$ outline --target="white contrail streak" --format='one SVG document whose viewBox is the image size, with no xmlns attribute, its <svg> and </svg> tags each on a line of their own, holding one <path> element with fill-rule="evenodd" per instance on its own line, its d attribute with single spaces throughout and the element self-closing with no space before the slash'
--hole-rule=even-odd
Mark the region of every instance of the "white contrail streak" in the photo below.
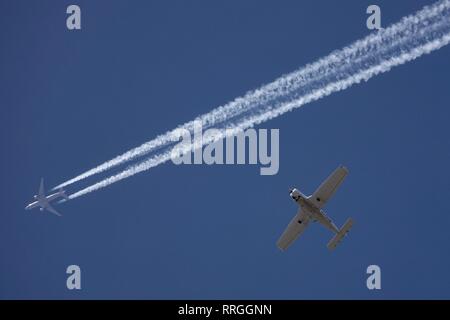
<svg viewBox="0 0 450 320">
<path fill-rule="evenodd" d="M 247 119 L 235 126 L 230 130 L 222 130 L 216 135 L 195 144 L 188 148 L 185 148 L 181 153 L 190 152 L 205 145 L 228 136 L 234 135 L 241 131 L 260 123 L 267 121 L 310 102 L 320 99 L 333 93 L 343 90 L 355 84 L 368 80 L 375 75 L 389 71 L 393 67 L 403 64 L 440 48 L 450 43 L 450 32 L 440 38 L 432 41 L 424 45 L 414 48 L 409 51 L 387 60 L 380 64 L 360 72 L 342 80 L 327 85 L 327 86 L 317 90 L 306 96 L 260 115 Z M 105 187 L 126 178 L 159 165 L 171 159 L 172 148 L 151 158 L 103 180 L 95 184 L 70 195 L 68 199 L 73 199 Z"/>
<path fill-rule="evenodd" d="M 450 8 L 450 0 L 444 0 L 424 8 L 415 14 L 403 18 L 398 23 L 370 35 L 338 51 L 333 52 L 327 56 L 294 72 L 279 78 L 273 82 L 246 94 L 223 106 L 217 108 L 155 138 L 114 158 L 69 180 L 57 185 L 54 189 L 64 187 L 89 177 L 171 145 L 174 131 L 179 128 L 184 128 L 192 131 L 195 121 L 201 120 L 203 128 L 229 126 L 232 120 L 255 112 L 260 113 L 270 107 L 279 106 L 300 97 L 313 89 L 343 78 L 361 68 L 361 66 L 373 65 L 376 61 L 370 61 L 392 56 L 403 50 L 411 48 L 416 39 L 423 41 L 426 37 L 438 33 L 440 29 L 448 25 L 448 12 Z"/>
</svg>

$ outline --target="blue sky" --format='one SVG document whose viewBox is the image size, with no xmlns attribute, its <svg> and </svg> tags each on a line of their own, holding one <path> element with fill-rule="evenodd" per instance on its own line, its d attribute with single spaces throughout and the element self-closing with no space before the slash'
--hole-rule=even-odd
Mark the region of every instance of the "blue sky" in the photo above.
<svg viewBox="0 0 450 320">
<path fill-rule="evenodd" d="M 205 112 L 368 34 L 365 11 L 370 1 L 172 1 L 119 1 L 4 1 L 0 3 L 0 146 L 2 151 L 0 170 L 0 298 L 123 299 L 224 298 L 311 299 L 450 298 L 449 250 L 450 204 L 447 200 L 450 187 L 449 98 L 450 48 L 446 47 L 354 87 L 311 104 L 257 127 L 280 129 L 280 170 L 276 176 L 259 176 L 259 166 L 178 166 L 168 163 L 94 193 L 58 206 L 64 217 L 22 210 L 37 190 L 40 177 L 44 176 L 49 188 Z M 287 252 L 280 252 L 274 243 L 298 209 L 286 192 L 292 185 L 309 194 L 340 164 L 346 165 L 351 173 L 326 209 L 339 227 L 351 215 L 356 222 L 349 236 L 332 254 L 325 247 L 333 234 L 315 223 Z M 422 7 L 430 1 L 380 1 L 383 27 Z M 82 31 L 70 32 L 65 28 L 66 6 L 79 3 L 82 11 Z M 369 291 L 366 287 L 366 267 L 372 263 L 382 267 L 382 291 Z M 82 291 L 66 290 L 66 266 L 77 263 L 82 269 Z M 70 193 L 94 179 L 67 188 Z"/>
</svg>

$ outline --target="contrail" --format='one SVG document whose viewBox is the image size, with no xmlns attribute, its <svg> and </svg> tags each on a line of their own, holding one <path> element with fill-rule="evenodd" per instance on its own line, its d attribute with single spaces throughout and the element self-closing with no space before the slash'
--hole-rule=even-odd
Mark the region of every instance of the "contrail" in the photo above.
<svg viewBox="0 0 450 320">
<path fill-rule="evenodd" d="M 301 106 L 347 88 L 362 81 L 366 81 L 374 76 L 388 71 L 393 67 L 400 65 L 436 50 L 450 43 L 450 0 L 444 0 L 425 8 L 410 16 L 404 18 L 398 23 L 356 42 L 351 45 L 297 71 L 286 76 L 280 78 L 274 82 L 233 101 L 229 104 L 197 118 L 208 127 L 214 125 L 218 126 L 220 130 L 218 134 L 197 142 L 192 146 L 182 151 L 188 152 L 222 138 L 233 135 L 248 128 L 276 117 Z M 171 159 L 172 130 L 147 143 L 150 147 L 138 155 L 147 154 L 160 148 L 165 148 L 147 159 L 97 183 L 70 195 L 68 199 L 73 199 L 154 167 Z M 133 156 L 125 159 L 121 163 L 136 158 L 137 150 L 141 146 L 124 154 L 132 152 Z M 178 127 L 192 129 L 194 120 Z M 70 184 L 65 182 L 57 187 Z"/>
<path fill-rule="evenodd" d="M 372 34 L 338 51 L 333 52 L 327 56 L 294 72 L 279 78 L 273 82 L 263 86 L 257 90 L 251 91 L 229 103 L 201 116 L 159 136 L 110 160 L 54 187 L 53 189 L 64 187 L 140 157 L 165 147 L 173 143 L 172 137 L 175 129 L 182 128 L 192 131 L 195 121 L 201 121 L 203 128 L 222 126 L 234 118 L 272 104 L 279 104 L 283 101 L 292 100 L 294 95 L 299 96 L 302 92 L 301 88 L 309 89 L 313 86 L 325 81 L 329 76 L 334 77 L 338 74 L 344 75 L 349 72 L 348 68 L 354 68 L 356 64 L 366 61 L 369 57 L 387 55 L 393 50 L 398 50 L 400 46 L 406 42 L 411 42 L 411 37 L 416 37 L 418 32 L 424 31 L 433 32 L 432 28 L 439 28 L 441 23 L 448 23 L 445 18 L 450 6 L 449 1 L 439 1 L 433 5 L 424 8 L 415 14 L 405 17 L 399 22 L 388 28 Z"/>
</svg>

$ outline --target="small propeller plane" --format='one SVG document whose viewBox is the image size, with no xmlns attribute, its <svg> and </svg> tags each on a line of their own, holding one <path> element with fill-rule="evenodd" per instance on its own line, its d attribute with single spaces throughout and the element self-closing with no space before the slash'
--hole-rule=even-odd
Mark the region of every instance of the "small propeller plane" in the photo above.
<svg viewBox="0 0 450 320">
<path fill-rule="evenodd" d="M 29 210 L 38 207 L 40 207 L 40 211 L 46 210 L 58 216 L 62 215 L 51 206 L 50 202 L 58 198 L 61 198 L 68 199 L 67 195 L 63 189 L 59 189 L 59 191 L 55 193 L 45 196 L 44 181 L 42 177 L 41 179 L 38 195 L 34 195 L 34 197 L 35 201 L 29 204 L 25 207 L 25 210 Z"/>
<path fill-rule="evenodd" d="M 325 180 L 311 196 L 307 196 L 303 194 L 295 188 L 289 189 L 289 195 L 299 206 L 298 212 L 289 224 L 286 229 L 277 242 L 277 246 L 282 250 L 286 250 L 298 237 L 298 236 L 304 232 L 310 221 L 316 222 L 316 220 L 336 234 L 330 241 L 327 246 L 329 250 L 334 250 L 351 228 L 353 224 L 353 221 L 350 217 L 339 230 L 333 222 L 322 209 L 333 195 L 348 173 L 348 171 L 344 166 L 340 166 Z"/>
</svg>

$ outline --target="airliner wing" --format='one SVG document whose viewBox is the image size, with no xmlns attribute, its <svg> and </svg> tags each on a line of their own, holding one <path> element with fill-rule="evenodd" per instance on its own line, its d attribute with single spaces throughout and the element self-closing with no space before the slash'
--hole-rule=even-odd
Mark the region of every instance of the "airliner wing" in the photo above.
<svg viewBox="0 0 450 320">
<path fill-rule="evenodd" d="M 309 199 L 319 208 L 323 207 L 326 203 L 332 196 L 343 181 L 347 174 L 348 174 L 348 170 L 344 166 L 340 166 L 324 181 L 312 195 Z"/>
<path fill-rule="evenodd" d="M 45 197 L 44 181 L 43 178 L 41 178 L 39 190 L 39 196 L 41 197 Z"/>
<path fill-rule="evenodd" d="M 61 216 L 61 214 L 57 211 L 49 204 L 48 203 L 45 207 L 45 209 L 54 214 L 58 216 Z"/>
<path fill-rule="evenodd" d="M 300 208 L 295 217 L 291 221 L 277 242 L 277 246 L 282 250 L 286 250 L 298 237 L 298 236 L 304 232 L 309 223 L 309 216 Z"/>
</svg>

